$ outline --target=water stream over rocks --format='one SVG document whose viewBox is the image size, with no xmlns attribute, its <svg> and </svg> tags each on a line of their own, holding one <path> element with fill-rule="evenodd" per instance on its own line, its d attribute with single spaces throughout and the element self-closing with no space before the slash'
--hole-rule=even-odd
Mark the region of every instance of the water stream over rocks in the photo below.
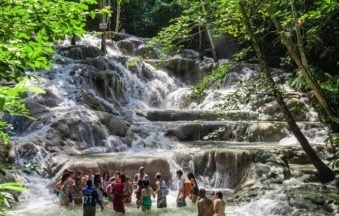
<svg viewBox="0 0 339 216">
<path fill-rule="evenodd" d="M 38 73 L 39 80 L 30 82 L 45 89 L 47 94 L 41 95 L 28 94 L 25 101 L 36 121 L 19 118 L 9 119 L 16 129 L 12 139 L 15 146 L 12 156 L 18 164 L 30 163 L 37 165 L 45 179 L 32 173 L 24 177 L 30 191 L 21 197 L 22 202 L 13 212 L 19 215 L 80 215 L 82 210 L 76 207 L 62 208 L 56 202 L 56 197 L 49 192 L 48 186 L 65 169 L 92 169 L 96 172 L 120 170 L 132 177 L 140 166 L 144 166 L 152 181 L 156 172 L 160 171 L 169 182 L 173 190 L 168 197 L 168 209 L 156 209 L 154 203 L 150 215 L 196 215 L 196 208 L 192 205 L 181 209 L 175 207 L 175 170 L 181 169 L 194 172 L 200 185 L 211 191 L 222 190 L 228 201 L 226 215 L 334 215 L 338 212 L 338 189 L 334 184 L 322 185 L 314 180 L 314 169 L 281 118 L 277 117 L 271 118 L 269 114 L 279 111 L 272 97 L 265 97 L 260 105 L 240 104 L 238 109 L 230 110 L 215 110 L 226 95 L 239 91 L 239 83 L 254 80 L 259 76 L 253 65 L 239 65 L 225 78 L 221 88 L 209 88 L 202 101 L 185 101 L 185 97 L 189 94 L 191 87 L 216 66 L 210 59 L 199 61 L 192 51 L 169 60 L 158 60 L 157 50 L 144 45 L 144 41 L 135 37 L 121 38 L 117 41 L 108 41 L 108 54 L 104 55 L 100 50 L 100 40 L 94 36 L 87 35 L 74 46 L 70 46 L 69 41 L 64 41 L 56 47 L 58 54 L 52 71 Z M 319 122 L 313 109 L 307 106 L 308 97 L 290 89 L 281 82 L 283 87 L 295 95 L 293 103 L 307 108 L 308 112 L 300 118 L 298 124 L 324 160 L 328 157 L 323 143 L 326 138 L 326 128 Z M 127 215 L 142 214 L 133 205 L 127 208 Z M 112 215 L 112 208 L 108 207 L 97 215 Z M 283 79 L 282 74 L 277 71 L 276 79 Z M 136 53 L 144 58 L 135 57 Z"/>
</svg>

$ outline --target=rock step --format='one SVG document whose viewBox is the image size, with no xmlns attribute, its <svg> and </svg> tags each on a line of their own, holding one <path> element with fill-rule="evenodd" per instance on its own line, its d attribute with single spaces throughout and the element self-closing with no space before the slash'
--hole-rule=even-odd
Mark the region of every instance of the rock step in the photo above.
<svg viewBox="0 0 339 216">
<path fill-rule="evenodd" d="M 237 121 L 186 121 L 179 122 L 158 122 L 157 124 L 162 125 L 166 133 L 166 135 L 175 137 L 182 141 L 190 141 L 206 139 L 209 140 L 223 140 L 242 141 L 259 142 L 257 141 L 266 142 L 278 142 L 290 134 L 287 128 L 286 122 L 250 121 L 243 122 Z M 324 127 L 321 123 L 313 122 L 298 122 L 298 125 L 304 130 L 309 130 L 311 134 L 315 135 L 315 133 Z"/>
<path fill-rule="evenodd" d="M 168 159 L 162 156 L 158 155 L 132 155 L 121 153 L 112 153 L 110 154 L 97 154 L 93 155 L 71 156 L 73 157 L 66 156 L 68 160 L 65 160 L 64 156 L 59 156 L 63 158 L 58 159 L 58 161 L 66 161 L 62 168 L 56 176 L 61 176 L 63 169 L 76 170 L 80 170 L 84 172 L 89 169 L 92 169 L 93 173 L 94 174 L 99 172 L 102 173 L 107 170 L 112 174 L 117 170 L 133 179 L 134 175 L 138 172 L 141 166 L 145 167 L 145 172 L 149 175 L 151 182 L 155 182 L 155 174 L 158 172 L 162 173 L 163 178 L 167 180 L 171 180 L 172 178 L 169 161 Z"/>
<path fill-rule="evenodd" d="M 137 114 L 146 118 L 151 121 L 186 121 L 203 120 L 207 121 L 222 120 L 256 120 L 256 114 L 252 112 L 245 111 L 239 110 L 233 110 L 222 112 L 218 111 L 206 110 L 146 110 L 144 111 L 138 111 Z"/>
</svg>

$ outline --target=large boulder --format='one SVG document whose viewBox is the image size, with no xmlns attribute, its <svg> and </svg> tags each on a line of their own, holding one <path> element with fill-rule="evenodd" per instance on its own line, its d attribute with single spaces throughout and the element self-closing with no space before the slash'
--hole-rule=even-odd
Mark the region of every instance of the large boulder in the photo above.
<svg viewBox="0 0 339 216">
<path fill-rule="evenodd" d="M 108 128 L 110 132 L 118 136 L 122 136 L 122 137 L 126 136 L 127 131 L 130 126 L 130 125 L 117 117 L 109 113 L 105 112 L 96 112 L 97 116 L 99 117 L 99 121 Z"/>
<path fill-rule="evenodd" d="M 140 56 L 145 59 L 158 59 L 160 57 L 160 53 L 159 52 L 156 48 L 144 45 L 140 45 L 142 46 L 139 46 L 136 52 L 136 55 L 139 56 Z"/>
<path fill-rule="evenodd" d="M 97 48 L 92 46 L 77 45 L 73 46 L 63 47 L 59 48 L 59 53 L 64 56 L 70 58 L 78 60 L 80 60 L 88 58 L 94 58 L 100 56 L 104 56 L 104 54 L 101 50 Z"/>
</svg>

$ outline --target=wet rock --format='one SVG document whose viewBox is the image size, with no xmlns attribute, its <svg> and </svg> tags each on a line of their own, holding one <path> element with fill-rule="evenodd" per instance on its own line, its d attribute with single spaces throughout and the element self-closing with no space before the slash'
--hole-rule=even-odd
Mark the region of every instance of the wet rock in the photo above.
<svg viewBox="0 0 339 216">
<path fill-rule="evenodd" d="M 216 66 L 216 64 L 203 62 L 197 60 L 186 58 L 171 58 L 173 59 L 164 60 L 160 60 L 146 61 L 146 62 L 157 65 L 157 66 L 168 71 L 175 76 L 179 78 L 184 82 L 191 84 L 195 84 L 199 82 L 203 77 L 213 70 Z"/>
<path fill-rule="evenodd" d="M 130 125 L 117 117 L 105 112 L 96 112 L 100 120 L 99 121 L 108 128 L 111 133 L 122 137 L 126 136 L 127 131 L 130 126 Z"/>
<path fill-rule="evenodd" d="M 77 45 L 73 46 L 63 47 L 59 48 L 59 53 L 63 56 L 73 59 L 78 60 L 80 60 L 88 58 L 93 58 L 104 55 L 101 50 L 97 48 L 92 46 Z"/>
<path fill-rule="evenodd" d="M 182 58 L 197 59 L 199 59 L 199 52 L 196 51 L 191 49 L 184 49 L 180 51 L 177 55 Z"/>
<path fill-rule="evenodd" d="M 118 33 L 113 32 L 109 32 L 109 37 L 113 39 L 111 40 L 118 41 L 126 39 L 133 37 L 135 36 L 126 33 L 116 32 Z"/>
<path fill-rule="evenodd" d="M 160 57 L 160 53 L 155 49 L 157 48 L 146 46 L 141 45 L 137 50 L 136 53 L 137 56 L 140 56 L 145 59 L 158 59 Z"/>
<path fill-rule="evenodd" d="M 125 40 L 121 40 L 117 42 L 117 46 L 122 53 L 126 55 L 134 56 L 136 51 L 136 47 L 134 43 L 131 41 L 127 39 Z"/>
<path fill-rule="evenodd" d="M 254 119 L 255 117 L 256 116 L 252 115 L 246 111 L 229 111 L 221 112 L 205 110 L 148 110 L 150 111 L 137 112 L 138 115 L 143 116 L 149 120 L 154 121 L 182 121 L 205 120 L 211 121 L 216 120 L 220 120 L 224 119 L 233 120 Z"/>
<path fill-rule="evenodd" d="M 94 173 L 98 172 L 102 172 L 106 170 L 112 173 L 118 170 L 122 173 L 128 175 L 132 179 L 138 171 L 141 166 L 145 167 L 145 172 L 150 176 L 150 180 L 154 185 L 155 179 L 155 174 L 158 172 L 162 173 L 163 179 L 169 182 L 172 178 L 170 171 L 169 163 L 167 159 L 163 158 L 148 156 L 143 157 L 137 156 L 131 156 L 115 155 L 111 155 L 81 156 L 82 157 L 72 158 L 64 167 L 64 168 L 76 170 L 80 170 L 84 171 L 88 169 L 93 169 Z"/>
<path fill-rule="evenodd" d="M 262 141 L 267 142 L 274 142 L 278 141 L 287 136 L 288 132 L 281 128 L 277 125 L 275 125 L 272 123 L 262 123 L 262 122 L 257 124 L 253 124 L 248 128 L 249 140 L 251 141 L 255 141 L 258 136 L 262 137 Z"/>
<path fill-rule="evenodd" d="M 175 152 L 175 161 L 183 167 L 186 172 L 193 171 L 195 175 L 199 180 L 212 187 L 221 188 L 229 188 L 233 189 L 244 182 L 247 176 L 249 169 L 251 166 L 250 155 L 247 150 L 236 150 L 219 149 L 215 150 L 211 150 L 184 152 L 185 151 Z"/>
<path fill-rule="evenodd" d="M 110 110 L 106 108 L 103 103 L 90 92 L 85 90 L 81 90 L 80 95 L 78 101 L 86 105 L 90 108 L 94 110 L 101 111 L 108 111 Z"/>
</svg>

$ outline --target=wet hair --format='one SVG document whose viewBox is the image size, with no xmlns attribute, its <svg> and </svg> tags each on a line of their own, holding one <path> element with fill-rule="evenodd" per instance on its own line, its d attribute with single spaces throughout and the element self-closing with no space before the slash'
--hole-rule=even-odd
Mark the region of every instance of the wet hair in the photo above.
<svg viewBox="0 0 339 216">
<path fill-rule="evenodd" d="M 101 183 L 101 177 L 100 173 L 98 173 L 94 175 L 94 179 L 93 182 L 94 180 L 94 185 L 97 185 Z"/>
<path fill-rule="evenodd" d="M 187 175 L 188 179 L 195 179 L 195 177 L 193 173 L 191 172 L 190 171 Z"/>
<path fill-rule="evenodd" d="M 221 191 L 217 191 L 219 192 L 216 192 L 216 196 L 221 199 L 223 199 L 223 193 Z"/>
<path fill-rule="evenodd" d="M 87 184 L 88 187 L 91 187 L 93 183 L 92 184 L 92 180 L 87 180 L 86 184 Z"/>
<path fill-rule="evenodd" d="M 123 175 L 120 175 L 121 182 L 124 183 L 126 180 L 126 175 L 122 174 Z"/>
<path fill-rule="evenodd" d="M 183 171 L 182 170 L 178 170 L 177 169 L 176 174 L 179 175 L 180 178 L 183 174 Z"/>
<path fill-rule="evenodd" d="M 115 173 L 113 174 L 120 176 L 120 171 L 115 171 Z"/>
<path fill-rule="evenodd" d="M 106 181 L 108 181 L 110 177 L 109 171 L 105 170 L 102 175 L 103 179 Z"/>
<path fill-rule="evenodd" d="M 138 184 L 137 182 L 138 186 L 138 187 L 143 188 L 144 187 L 143 180 L 138 180 Z"/>
<path fill-rule="evenodd" d="M 202 189 L 199 189 L 199 193 L 198 196 L 201 197 L 205 197 L 206 195 L 206 190 L 204 188 L 200 188 Z"/>
<path fill-rule="evenodd" d="M 80 182 L 81 185 L 81 178 L 80 177 L 76 177 L 75 182 L 75 183 Z"/>
<path fill-rule="evenodd" d="M 61 183 L 64 183 L 70 176 L 70 174 L 71 173 L 67 172 L 63 174 L 61 179 Z"/>
<path fill-rule="evenodd" d="M 66 168 L 63 172 L 63 174 L 68 173 L 69 173 L 69 170 L 67 169 Z"/>
<path fill-rule="evenodd" d="M 155 179 L 161 179 L 162 176 L 160 172 L 156 173 L 155 177 L 157 178 Z"/>
<path fill-rule="evenodd" d="M 193 173 L 191 172 L 190 171 L 187 175 L 188 179 L 191 179 L 189 180 L 193 179 L 195 186 L 198 187 L 198 185 L 195 177 Z"/>
<path fill-rule="evenodd" d="M 145 188 L 149 186 L 150 183 L 149 180 L 143 180 L 143 185 Z"/>
</svg>

